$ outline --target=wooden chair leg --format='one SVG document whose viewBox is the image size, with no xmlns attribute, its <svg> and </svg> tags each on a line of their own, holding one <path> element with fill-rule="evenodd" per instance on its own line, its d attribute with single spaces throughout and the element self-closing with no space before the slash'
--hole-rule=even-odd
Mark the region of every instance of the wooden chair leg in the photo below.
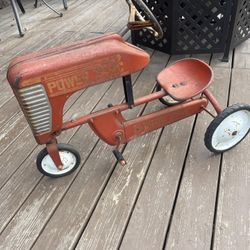
<svg viewBox="0 0 250 250">
<path fill-rule="evenodd" d="M 15 0 L 11 0 L 10 3 L 11 1 L 11 5 L 13 10 L 17 25 L 19 33 L 21 37 L 24 36 L 24 33 L 21 22 L 17 8 L 15 2 Z"/>
<path fill-rule="evenodd" d="M 45 0 L 41 0 L 44 4 L 46 6 L 51 10 L 61 17 L 64 15 L 53 8 L 53 7 L 48 4 Z M 38 0 L 35 0 L 35 4 L 34 5 L 36 9 L 37 7 Z"/>
<path fill-rule="evenodd" d="M 23 14 L 25 14 L 25 10 L 21 2 L 21 0 L 16 0 L 17 3 L 19 7 Z"/>
<path fill-rule="evenodd" d="M 64 9 L 67 10 L 68 9 L 67 0 L 63 0 Z"/>
</svg>

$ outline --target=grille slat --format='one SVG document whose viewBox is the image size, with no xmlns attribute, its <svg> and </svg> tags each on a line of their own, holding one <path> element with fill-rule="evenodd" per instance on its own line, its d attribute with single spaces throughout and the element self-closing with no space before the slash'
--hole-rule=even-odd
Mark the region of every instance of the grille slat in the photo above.
<svg viewBox="0 0 250 250">
<path fill-rule="evenodd" d="M 51 130 L 51 124 L 52 116 L 51 107 L 45 90 L 43 86 L 44 85 L 39 84 L 39 85 L 32 86 L 19 90 L 19 93 L 22 106 L 24 110 L 24 112 L 30 125 L 35 134 L 39 134 L 52 131 Z"/>
<path fill-rule="evenodd" d="M 33 96 L 35 94 L 43 94 L 43 92 L 39 89 L 40 90 L 36 90 L 32 92 L 22 93 L 22 96 L 26 98 L 27 97 Z"/>
<path fill-rule="evenodd" d="M 31 111 L 29 110 L 26 112 L 29 114 L 34 114 L 42 112 L 41 113 L 44 111 L 49 112 L 50 110 L 46 107 L 38 107 L 40 108 L 36 108 Z"/>
<path fill-rule="evenodd" d="M 33 127 L 36 129 L 49 128 L 49 125 L 47 124 L 40 124 Z"/>
<path fill-rule="evenodd" d="M 48 114 L 43 115 L 45 114 L 41 115 L 30 116 L 30 121 L 35 122 L 46 119 L 47 119 L 51 116 Z"/>
<path fill-rule="evenodd" d="M 34 104 L 39 103 L 45 103 L 47 102 L 46 98 L 42 97 L 44 98 L 38 97 L 40 96 L 37 96 L 33 97 L 25 98 L 25 103 L 29 104 L 27 105 L 32 105 L 34 102 Z"/>
<path fill-rule="evenodd" d="M 49 116 L 45 116 L 47 117 L 42 117 L 41 119 L 40 117 L 33 119 L 35 118 L 30 119 L 30 122 L 33 124 L 39 124 L 39 122 L 48 121 Z"/>
<path fill-rule="evenodd" d="M 36 130 L 36 134 L 41 134 L 47 132 L 49 130 L 46 128 L 44 129 Z"/>
<path fill-rule="evenodd" d="M 46 119 L 50 117 L 50 115 L 46 113 L 47 114 L 42 114 L 30 115 L 30 119 L 32 122 L 35 121 Z"/>
<path fill-rule="evenodd" d="M 47 108 L 48 107 L 46 103 L 39 103 L 31 105 L 27 105 L 28 104 L 23 103 L 23 106 L 28 108 L 29 111 L 30 106 L 32 106 L 32 111 L 34 109 L 35 111 L 36 108 L 45 107 Z"/>
<path fill-rule="evenodd" d="M 46 130 L 50 127 L 46 125 L 47 126 L 41 126 L 35 127 L 35 129 L 40 130 Z"/>
<path fill-rule="evenodd" d="M 32 92 L 33 92 L 37 90 L 41 90 L 41 89 L 40 85 L 41 87 L 40 83 L 39 85 L 30 86 L 26 88 L 20 89 L 19 92 L 21 94 Z"/>
<path fill-rule="evenodd" d="M 34 104 L 34 106 L 38 104 L 43 105 L 47 105 L 47 103 L 46 99 L 44 100 L 35 100 L 25 101 L 24 99 L 23 103 L 24 101 L 24 105 L 29 106 L 33 106 Z"/>
<path fill-rule="evenodd" d="M 25 98 L 25 102 L 27 103 L 31 103 L 35 101 L 36 102 L 46 102 L 47 100 L 45 96 L 44 98 L 44 94 L 35 94 L 34 92 L 33 96 L 30 95 L 25 97 L 24 95 L 23 98 Z"/>
</svg>

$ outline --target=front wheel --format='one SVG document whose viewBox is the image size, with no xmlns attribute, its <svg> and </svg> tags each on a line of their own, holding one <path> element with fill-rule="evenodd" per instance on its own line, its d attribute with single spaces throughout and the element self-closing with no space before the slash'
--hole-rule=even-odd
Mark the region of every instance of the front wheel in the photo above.
<svg viewBox="0 0 250 250">
<path fill-rule="evenodd" d="M 63 169 L 59 170 L 56 166 L 48 153 L 47 148 L 45 148 L 41 151 L 40 152 L 37 157 L 37 167 L 40 172 L 45 175 L 51 177 L 57 178 L 58 177 L 62 177 L 71 174 L 79 166 L 81 159 L 79 153 L 71 146 L 67 144 L 57 144 L 58 148 L 60 157 L 63 164 Z"/>
<path fill-rule="evenodd" d="M 226 151 L 234 147 L 239 143 L 246 137 L 250 130 L 250 105 L 240 104 L 236 104 L 227 108 L 218 115 L 211 123 L 207 129 L 204 140 L 206 147 L 211 151 L 215 153 L 221 153 Z"/>
</svg>

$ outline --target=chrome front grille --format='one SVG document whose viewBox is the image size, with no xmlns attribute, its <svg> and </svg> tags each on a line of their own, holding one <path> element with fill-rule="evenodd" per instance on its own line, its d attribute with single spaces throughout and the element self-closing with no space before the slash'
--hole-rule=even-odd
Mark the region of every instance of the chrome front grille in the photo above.
<svg viewBox="0 0 250 250">
<path fill-rule="evenodd" d="M 30 125 L 32 129 L 35 134 L 39 134 L 52 131 L 51 130 L 51 124 L 52 116 L 51 107 L 45 90 L 43 86 L 44 85 L 39 84 L 35 85 L 21 89 L 19 91 L 20 100 L 26 116 Z"/>
</svg>

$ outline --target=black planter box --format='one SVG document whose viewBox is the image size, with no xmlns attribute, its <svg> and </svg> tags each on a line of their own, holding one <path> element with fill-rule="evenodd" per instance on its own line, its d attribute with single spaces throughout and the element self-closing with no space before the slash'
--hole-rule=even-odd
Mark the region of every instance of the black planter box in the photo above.
<svg viewBox="0 0 250 250">
<path fill-rule="evenodd" d="M 250 37 L 250 0 L 144 0 L 144 2 L 152 11 L 163 28 L 164 36 L 161 40 L 156 40 L 150 32 L 146 30 L 132 31 L 132 43 L 139 44 L 171 54 L 211 53 L 224 52 L 223 60 L 227 60 L 230 48 L 234 48 L 245 40 Z"/>
</svg>

